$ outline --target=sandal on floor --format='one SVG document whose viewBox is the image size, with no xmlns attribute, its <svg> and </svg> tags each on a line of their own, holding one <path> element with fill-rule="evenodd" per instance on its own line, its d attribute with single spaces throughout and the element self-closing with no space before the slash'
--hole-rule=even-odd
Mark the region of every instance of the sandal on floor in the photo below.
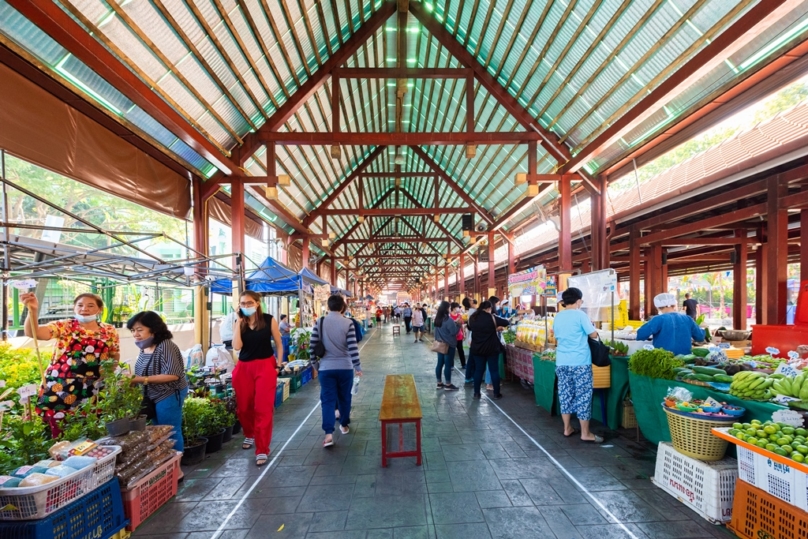
<svg viewBox="0 0 808 539">
<path fill-rule="evenodd" d="M 268 456 L 265 454 L 257 454 L 255 458 L 257 467 L 260 467 L 268 463 Z"/>
<path fill-rule="evenodd" d="M 323 444 L 323 446 L 324 448 L 331 447 L 334 445 L 333 436 L 330 440 L 324 439 Z"/>
<path fill-rule="evenodd" d="M 246 450 L 252 448 L 255 442 L 256 441 L 252 438 L 245 438 L 245 439 L 242 444 L 242 449 Z"/>
<path fill-rule="evenodd" d="M 594 440 L 582 440 L 583 442 L 588 443 L 600 444 L 604 442 L 604 438 L 597 435 L 594 435 Z"/>
<path fill-rule="evenodd" d="M 578 429 L 573 428 L 571 433 L 569 434 L 564 434 L 564 436 L 568 438 L 571 437 L 580 432 Z"/>
<path fill-rule="evenodd" d="M 344 435 L 347 435 L 350 431 L 349 426 L 342 426 L 342 425 L 338 428 L 340 428 L 340 432 Z"/>
</svg>

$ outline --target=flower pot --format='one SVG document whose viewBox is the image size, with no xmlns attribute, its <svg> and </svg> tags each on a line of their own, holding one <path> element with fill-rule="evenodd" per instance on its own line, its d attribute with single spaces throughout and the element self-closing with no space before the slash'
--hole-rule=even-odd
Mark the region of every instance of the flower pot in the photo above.
<svg viewBox="0 0 808 539">
<path fill-rule="evenodd" d="M 146 415 L 141 415 L 134 419 L 130 420 L 130 431 L 145 431 L 148 420 Z"/>
<path fill-rule="evenodd" d="M 233 426 L 232 432 L 233 436 L 240 433 L 242 429 L 239 420 L 236 420 Z"/>
<path fill-rule="evenodd" d="M 130 419 L 128 418 L 121 419 L 106 423 L 105 426 L 110 436 L 119 436 L 124 435 L 130 432 Z"/>
<path fill-rule="evenodd" d="M 232 438 L 233 434 L 234 425 L 232 425 L 227 427 L 226 426 L 223 437 L 222 442 L 225 443 L 229 442 Z"/>
<path fill-rule="evenodd" d="M 208 440 L 205 451 L 207 454 L 216 452 L 220 450 L 222 446 L 225 429 L 222 429 L 218 434 L 206 436 Z"/>
<path fill-rule="evenodd" d="M 194 445 L 191 445 L 191 441 L 186 440 L 185 443 L 183 455 L 181 461 L 181 465 L 188 466 L 198 464 L 204 461 L 206 444 L 208 440 L 204 437 L 200 437 L 192 441 Z"/>
</svg>

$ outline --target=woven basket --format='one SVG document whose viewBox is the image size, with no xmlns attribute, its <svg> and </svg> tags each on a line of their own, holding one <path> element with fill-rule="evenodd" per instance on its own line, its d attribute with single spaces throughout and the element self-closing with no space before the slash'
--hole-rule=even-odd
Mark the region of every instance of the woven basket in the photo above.
<svg viewBox="0 0 808 539">
<path fill-rule="evenodd" d="M 634 405 L 627 402 L 624 402 L 622 419 L 621 423 L 623 428 L 636 428 L 638 425 L 636 417 L 633 406 Z"/>
<path fill-rule="evenodd" d="M 728 442 L 712 434 L 710 429 L 715 428 L 726 427 L 726 422 L 697 419 L 673 413 L 664 408 L 667 417 L 673 445 L 676 450 L 685 455 L 703 461 L 714 461 L 721 460 L 726 452 Z"/>
<path fill-rule="evenodd" d="M 611 366 L 602 367 L 598 367 L 592 364 L 593 374 L 593 388 L 596 389 L 609 388 L 611 384 Z"/>
</svg>

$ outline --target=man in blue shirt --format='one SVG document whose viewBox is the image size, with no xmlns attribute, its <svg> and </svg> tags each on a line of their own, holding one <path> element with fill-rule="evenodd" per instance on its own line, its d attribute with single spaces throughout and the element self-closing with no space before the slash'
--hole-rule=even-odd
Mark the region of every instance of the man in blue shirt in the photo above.
<svg viewBox="0 0 808 539">
<path fill-rule="evenodd" d="M 691 353 L 692 340 L 703 341 L 706 333 L 699 327 L 691 317 L 677 311 L 677 302 L 675 296 L 669 293 L 661 293 L 654 298 L 654 302 L 659 314 L 639 328 L 637 332 L 637 341 L 643 341 L 653 336 L 653 344 L 655 348 L 661 348 L 672 352 L 676 355 L 685 355 Z"/>
</svg>

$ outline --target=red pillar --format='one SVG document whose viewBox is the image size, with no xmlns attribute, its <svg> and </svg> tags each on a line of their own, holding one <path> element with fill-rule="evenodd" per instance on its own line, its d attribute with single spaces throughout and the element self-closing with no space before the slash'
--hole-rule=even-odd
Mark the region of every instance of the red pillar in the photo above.
<svg viewBox="0 0 808 539">
<path fill-rule="evenodd" d="M 244 185 L 238 179 L 234 179 L 231 184 L 231 221 L 232 249 L 233 253 L 244 253 L 245 217 L 245 209 L 244 204 L 245 200 Z"/>
<path fill-rule="evenodd" d="M 444 298 L 448 298 L 449 296 L 449 266 L 447 266 L 444 272 L 444 288 L 445 292 L 444 294 Z"/>
<path fill-rule="evenodd" d="M 599 227 L 600 215 L 600 195 L 591 190 L 590 195 L 590 213 L 591 217 L 590 230 L 590 250 L 591 268 L 596 271 L 602 269 L 600 265 L 601 255 L 600 256 L 601 240 Z"/>
<path fill-rule="evenodd" d="M 508 275 L 510 276 L 516 272 L 515 267 L 515 248 L 513 242 L 509 241 L 507 242 L 508 250 Z"/>
<path fill-rule="evenodd" d="M 747 300 L 747 270 L 748 244 L 744 242 L 735 247 L 735 263 L 733 267 L 733 325 L 734 329 L 743 330 L 747 329 L 747 318 L 746 314 Z M 740 229 L 735 232 L 736 237 L 746 239 L 747 233 L 745 229 Z"/>
<path fill-rule="evenodd" d="M 559 250 L 559 268 L 561 273 L 572 271 L 571 234 L 571 222 L 570 218 L 571 208 L 570 181 L 562 180 L 558 182 L 560 194 L 560 209 L 559 213 L 560 217 Z"/>
<path fill-rule="evenodd" d="M 608 177 L 600 177 L 600 183 L 601 195 L 599 198 L 600 205 L 599 212 L 599 240 L 601 244 L 600 255 L 600 269 L 606 269 L 610 267 L 610 241 L 607 228 L 608 204 L 607 188 L 608 188 Z"/>
<path fill-rule="evenodd" d="M 465 254 L 461 252 L 459 256 L 458 279 L 458 286 L 459 284 L 458 293 L 460 295 L 465 295 L 465 279 L 464 274 L 465 258 Z"/>
<path fill-rule="evenodd" d="M 207 256 L 209 253 L 208 247 L 209 241 L 208 222 L 207 201 L 202 199 L 201 194 L 201 179 L 195 176 L 193 180 L 194 188 L 193 223 L 194 227 L 194 241 L 193 248 Z"/>
<path fill-rule="evenodd" d="M 644 288 L 644 296 L 645 316 L 647 320 L 651 315 L 656 314 L 653 301 L 652 287 L 651 284 L 653 281 L 653 256 L 647 255 L 643 264 Z"/>
<path fill-rule="evenodd" d="M 767 271 L 766 280 L 768 296 L 765 301 L 766 317 L 763 324 L 786 324 L 788 234 L 788 216 L 787 211 L 780 202 L 780 198 L 787 195 L 787 184 L 776 175 L 768 179 L 767 210 L 767 230 L 769 250 L 767 260 Z"/>
<path fill-rule="evenodd" d="M 336 286 L 337 274 L 337 265 L 336 258 L 332 256 L 330 260 L 330 284 Z"/>
<path fill-rule="evenodd" d="M 302 267 L 308 269 L 310 268 L 309 262 L 310 252 L 310 238 L 305 236 L 302 240 Z"/>
<path fill-rule="evenodd" d="M 489 259 L 488 264 L 488 290 L 486 293 L 486 298 L 495 293 L 492 289 L 495 289 L 496 285 L 495 280 L 495 251 L 494 240 L 495 238 L 493 230 L 488 233 L 488 255 Z"/>
<path fill-rule="evenodd" d="M 802 232 L 800 232 L 800 265 L 801 281 L 808 281 L 808 231 L 804 239 L 802 236 Z M 808 209 L 802 209 L 800 215 L 800 223 L 801 225 L 800 230 L 808 230 Z"/>
<path fill-rule="evenodd" d="M 479 255 L 475 255 L 473 258 L 474 275 L 473 284 L 473 295 L 480 295 L 480 286 L 479 263 Z"/>
<path fill-rule="evenodd" d="M 630 232 L 630 241 L 629 292 L 629 318 L 632 320 L 640 320 L 640 300 L 641 248 L 639 244 L 640 232 L 633 227 Z"/>
<path fill-rule="evenodd" d="M 755 304 L 756 316 L 755 318 L 756 324 L 764 324 L 766 319 L 765 306 L 765 302 L 768 295 L 767 284 L 767 274 L 768 244 L 764 243 L 759 245 L 755 254 L 756 284 L 756 297 Z M 765 236 L 762 232 L 758 235 L 761 241 L 765 241 Z"/>
</svg>

